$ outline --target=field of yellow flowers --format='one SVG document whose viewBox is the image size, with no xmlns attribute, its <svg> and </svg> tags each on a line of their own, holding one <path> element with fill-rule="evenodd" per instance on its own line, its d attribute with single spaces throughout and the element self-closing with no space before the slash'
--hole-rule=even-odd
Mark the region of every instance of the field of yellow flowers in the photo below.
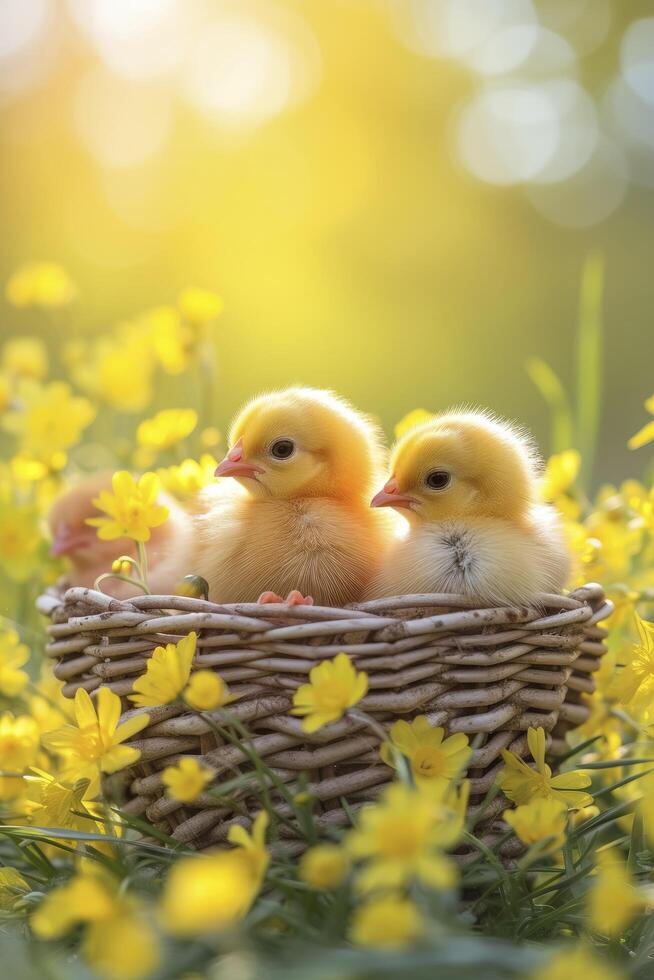
<svg viewBox="0 0 654 980">
<path fill-rule="evenodd" d="M 95 525 L 104 540 L 120 537 L 128 519 L 130 536 L 140 544 L 168 515 L 153 502 L 159 485 L 183 501 L 212 478 L 222 437 L 209 423 L 215 404 L 213 331 L 223 309 L 219 296 L 191 287 L 173 304 L 149 310 L 97 339 L 75 329 L 75 287 L 64 269 L 52 263 L 19 268 L 6 285 L 6 301 L 22 311 L 24 329 L 4 341 L 0 354 L 1 435 L 0 508 L 0 930 L 5 976 L 125 980 L 208 976 L 225 980 L 420 977 L 540 980 L 645 980 L 654 976 L 654 567 L 654 488 L 633 478 L 588 495 L 587 470 L 596 432 L 597 308 L 601 270 L 592 258 L 585 272 L 580 327 L 579 413 L 573 419 L 563 387 L 547 365 L 533 360 L 527 370 L 552 408 L 552 454 L 543 477 L 543 494 L 562 511 L 577 560 L 576 582 L 599 580 L 614 602 L 608 655 L 603 660 L 589 720 L 570 737 L 569 751 L 555 774 L 546 760 L 544 730 L 529 730 L 530 766 L 506 751 L 498 786 L 516 806 L 505 814 L 507 833 L 494 849 L 480 841 L 466 812 L 468 740 L 463 734 L 447 737 L 422 716 L 379 733 L 381 759 L 396 770 L 396 779 L 345 830 L 319 831 L 307 789 L 279 787 L 287 805 L 278 813 L 267 791 L 275 775 L 255 757 L 262 806 L 251 832 L 232 827 L 229 847 L 195 855 L 101 797 L 101 775 L 122 771 L 139 753 L 124 743 L 144 725 L 143 715 L 121 724 L 119 698 L 103 689 L 94 703 L 84 691 L 67 701 L 42 654 L 46 636 L 34 600 L 65 568 L 51 556 L 45 518 L 51 502 L 74 473 L 108 468 L 120 473 Z M 134 688 L 133 702 L 145 708 L 180 700 L 247 745 L 248 734 L 230 714 L 230 691 L 217 675 L 201 670 L 189 678 L 195 635 L 158 650 Z M 355 709 L 367 690 L 367 678 L 342 654 L 316 668 L 295 697 L 295 712 L 311 732 Z M 168 794 L 189 802 L 205 790 L 211 775 L 187 758 L 163 772 Z M 298 862 L 277 847 L 279 823 L 291 819 L 301 828 L 308 847 Z M 147 582 L 141 547 L 133 560 L 119 556 L 107 573 Z M 515 834 L 523 852 L 508 868 L 498 857 L 499 846 Z M 654 419 L 626 436 L 635 451 L 654 439 Z M 463 867 L 451 855 L 462 842 L 474 855 Z M 151 414 L 154 388 L 171 408 Z M 223 797 L 239 788 L 225 783 L 208 790 Z M 654 395 L 644 405 L 654 415 Z"/>
</svg>

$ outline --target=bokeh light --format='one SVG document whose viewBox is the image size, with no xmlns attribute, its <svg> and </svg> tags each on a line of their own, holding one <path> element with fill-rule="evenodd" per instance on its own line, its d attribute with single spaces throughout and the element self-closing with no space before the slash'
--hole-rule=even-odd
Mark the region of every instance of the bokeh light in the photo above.
<svg viewBox="0 0 654 980">
<path fill-rule="evenodd" d="M 258 125 L 299 101 L 309 93 L 314 80 L 315 62 L 310 64 L 314 46 L 307 31 L 298 30 L 298 23 L 279 16 L 272 6 L 259 8 L 242 3 L 216 11 L 216 15 L 196 38 L 190 51 L 182 75 L 183 92 L 187 99 L 217 125 L 226 129 L 249 128 Z"/>
<path fill-rule="evenodd" d="M 611 215 L 623 201 L 629 182 L 629 171 L 625 156 L 619 146 L 605 137 L 601 137 L 592 154 L 570 179 L 559 185 L 533 185 L 526 189 L 527 196 L 543 216 L 562 226 L 572 228 L 583 228 L 597 224 Z"/>
<path fill-rule="evenodd" d="M 161 89 L 142 86 L 134 90 L 125 80 L 96 67 L 80 80 L 74 97 L 73 114 L 76 128 L 83 143 L 99 162 L 109 167 L 129 166 L 141 162 L 161 150 L 171 126 L 172 109 L 169 96 Z"/>
<path fill-rule="evenodd" d="M 7 0 L 0 4 L 0 104 L 11 102 L 25 90 L 35 86 L 45 77 L 52 66 L 56 47 L 56 32 L 52 0 Z"/>
<path fill-rule="evenodd" d="M 83 0 L 68 0 L 68 7 L 76 23 L 87 36 L 107 66 L 118 74 L 130 79 L 152 78 L 169 73 L 179 64 L 184 53 L 189 24 L 180 0 Z"/>
<path fill-rule="evenodd" d="M 555 104 L 541 86 L 512 85 L 481 91 L 463 111 L 460 119 L 458 147 L 463 163 L 476 175 L 493 183 L 506 184 L 531 180 L 544 170 L 554 155 L 560 139 L 560 123 Z"/>
<path fill-rule="evenodd" d="M 4 0 L 0 7 L 0 60 L 4 60 L 17 54 L 35 40 L 45 28 L 51 11 L 51 6 L 49 0 Z"/>
<path fill-rule="evenodd" d="M 650 104 L 654 105 L 654 17 L 633 22 L 627 29 L 624 35 L 621 46 L 621 59 L 622 71 L 626 81 L 637 95 Z"/>
<path fill-rule="evenodd" d="M 649 106 L 654 100 L 654 18 L 638 19 L 628 25 L 621 39 L 620 54 L 622 72 L 603 101 L 601 91 L 594 94 L 579 82 L 584 58 L 606 40 L 612 17 L 611 0 L 544 0 L 536 5 L 527 0 L 415 0 L 409 5 L 393 6 L 394 25 L 401 39 L 415 50 L 432 57 L 455 59 L 477 79 L 477 89 L 455 114 L 455 151 L 464 167 L 481 180 L 498 185 L 522 184 L 531 188 L 527 197 L 549 221 L 568 227 L 587 227 L 605 220 L 622 202 L 629 182 L 650 184 L 651 167 L 642 143 L 648 144 L 654 131 Z M 557 192 L 541 192 L 535 184 L 562 184 L 578 175 L 578 180 Z M 579 208 L 567 206 L 583 186 Z M 602 101 L 607 102 L 609 108 L 599 112 Z"/>
</svg>

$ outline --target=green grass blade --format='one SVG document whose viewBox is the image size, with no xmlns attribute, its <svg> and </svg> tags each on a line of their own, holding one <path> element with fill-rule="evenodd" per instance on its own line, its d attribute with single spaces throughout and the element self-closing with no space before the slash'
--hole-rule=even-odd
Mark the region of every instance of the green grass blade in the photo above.
<svg viewBox="0 0 654 980">
<path fill-rule="evenodd" d="M 580 485 L 588 493 L 593 471 L 593 465 L 596 451 L 601 410 L 602 390 L 603 344 L 602 311 L 604 284 L 604 258 L 599 252 L 591 252 L 586 259 L 582 273 L 577 341 L 577 390 L 576 423 L 577 446 L 582 456 Z"/>
<path fill-rule="evenodd" d="M 574 447 L 573 423 L 572 411 L 570 401 L 562 383 L 550 365 L 539 358 L 533 357 L 526 362 L 526 370 L 530 379 L 542 396 L 548 406 L 550 414 L 550 454 L 559 453 Z"/>
</svg>

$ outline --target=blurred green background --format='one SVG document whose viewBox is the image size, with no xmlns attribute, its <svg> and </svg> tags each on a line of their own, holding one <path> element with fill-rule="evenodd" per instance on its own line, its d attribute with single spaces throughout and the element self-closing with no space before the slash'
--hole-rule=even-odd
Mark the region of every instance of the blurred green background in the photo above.
<svg viewBox="0 0 654 980">
<path fill-rule="evenodd" d="M 52 259 L 65 265 L 80 289 L 73 317 L 80 332 L 98 333 L 154 304 L 170 302 L 187 283 L 218 290 L 226 302 L 217 332 L 220 429 L 252 392 L 297 381 L 333 387 L 381 418 L 387 428 L 414 406 L 437 410 L 461 402 L 481 403 L 529 425 L 547 451 L 548 411 L 524 369 L 529 356 L 546 359 L 572 391 L 581 272 L 590 251 L 604 255 L 604 390 L 596 479 L 614 479 L 643 471 L 643 459 L 627 451 L 626 439 L 647 420 L 642 402 L 654 389 L 653 273 L 654 233 L 654 16 L 651 2 L 608 0 L 260 0 L 3 0 L 0 4 L 1 277 L 29 259 Z M 2 333 L 34 330 L 32 314 L 3 307 Z"/>
</svg>

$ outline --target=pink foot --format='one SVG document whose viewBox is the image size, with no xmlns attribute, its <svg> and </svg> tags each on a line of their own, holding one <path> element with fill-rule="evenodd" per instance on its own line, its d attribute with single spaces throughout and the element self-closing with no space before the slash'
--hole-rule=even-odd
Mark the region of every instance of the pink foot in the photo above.
<svg viewBox="0 0 654 980">
<path fill-rule="evenodd" d="M 279 603 L 284 603 L 284 598 L 271 591 L 266 591 L 261 594 L 257 600 L 258 604 Z"/>
<path fill-rule="evenodd" d="M 314 604 L 314 599 L 310 596 L 303 596 L 301 592 L 297 590 L 292 590 L 287 597 L 286 602 L 289 605 L 305 605 L 310 606 Z"/>
</svg>

